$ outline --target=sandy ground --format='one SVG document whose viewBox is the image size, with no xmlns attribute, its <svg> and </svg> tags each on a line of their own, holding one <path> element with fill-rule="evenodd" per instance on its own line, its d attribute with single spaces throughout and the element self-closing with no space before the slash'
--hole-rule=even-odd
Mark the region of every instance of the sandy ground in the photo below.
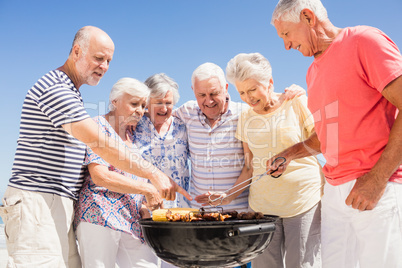
<svg viewBox="0 0 402 268">
<path fill-rule="evenodd" d="M 7 250 L 5 248 L 1 248 L 0 251 L 0 268 L 6 268 L 7 262 L 7 256 L 8 258 Z"/>
<path fill-rule="evenodd" d="M 4 226 L 5 225 L 1 223 L 0 226 L 0 268 L 5 268 L 7 264 L 7 260 L 8 256 L 6 247 L 5 242 Z"/>
</svg>

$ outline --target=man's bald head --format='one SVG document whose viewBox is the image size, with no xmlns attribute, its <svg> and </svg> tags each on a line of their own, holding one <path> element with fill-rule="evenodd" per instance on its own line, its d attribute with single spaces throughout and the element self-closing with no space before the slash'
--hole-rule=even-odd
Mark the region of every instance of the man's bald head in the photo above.
<svg viewBox="0 0 402 268">
<path fill-rule="evenodd" d="M 111 40 L 107 33 L 100 29 L 100 28 L 93 26 L 85 26 L 80 29 L 79 29 L 74 38 L 72 46 L 73 48 L 76 44 L 80 46 L 84 55 L 86 54 L 91 40 L 91 37 L 96 36 L 103 36 L 110 39 Z M 70 53 L 71 55 L 71 50 Z"/>
</svg>

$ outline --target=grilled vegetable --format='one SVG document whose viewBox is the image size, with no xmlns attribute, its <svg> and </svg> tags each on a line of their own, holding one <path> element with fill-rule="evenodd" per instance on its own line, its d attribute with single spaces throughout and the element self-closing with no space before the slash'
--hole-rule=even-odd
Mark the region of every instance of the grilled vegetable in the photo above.
<svg viewBox="0 0 402 268">
<path fill-rule="evenodd" d="M 168 221 L 167 214 L 169 210 L 169 215 L 175 215 L 179 217 L 180 220 L 180 216 L 184 216 L 187 215 L 191 212 L 199 212 L 199 210 L 198 209 L 188 208 L 170 208 L 168 209 L 158 209 L 153 211 L 152 214 L 152 220 L 155 221 Z"/>
</svg>

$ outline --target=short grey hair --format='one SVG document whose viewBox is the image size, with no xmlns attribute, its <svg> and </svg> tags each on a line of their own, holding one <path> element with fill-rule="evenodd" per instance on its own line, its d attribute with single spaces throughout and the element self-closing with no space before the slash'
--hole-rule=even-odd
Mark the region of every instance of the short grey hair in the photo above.
<svg viewBox="0 0 402 268">
<path fill-rule="evenodd" d="M 94 27 L 92 26 L 85 26 L 80 29 L 77 32 L 75 36 L 73 41 L 71 51 L 70 49 L 70 54 L 71 54 L 73 46 L 77 44 L 81 47 L 83 55 L 85 56 L 88 50 L 91 36 L 91 33 Z"/>
<path fill-rule="evenodd" d="M 279 0 L 279 1 L 274 10 L 272 16 L 271 20 L 271 24 L 274 25 L 275 20 L 286 21 L 296 23 L 300 22 L 300 14 L 302 10 L 307 8 L 313 12 L 317 18 L 321 21 L 328 19 L 327 11 L 323 5 L 320 0 Z"/>
<path fill-rule="evenodd" d="M 136 79 L 132 78 L 125 77 L 118 80 L 113 86 L 110 93 L 109 98 L 109 110 L 114 112 L 115 108 L 112 102 L 119 99 L 126 93 L 132 96 L 140 98 L 147 98 L 147 102 L 148 101 L 150 90 L 145 84 Z"/>
<path fill-rule="evenodd" d="M 164 98 L 170 90 L 173 94 L 173 105 L 174 105 L 178 102 L 180 97 L 178 89 L 179 87 L 177 83 L 171 78 L 164 73 L 158 73 L 160 74 L 155 74 L 147 78 L 145 82 L 143 83 L 150 88 L 150 98 Z"/>
<path fill-rule="evenodd" d="M 272 68 L 268 60 L 264 56 L 259 53 L 250 53 L 248 54 L 244 53 L 240 53 L 230 60 L 227 65 L 226 69 L 226 73 L 227 79 L 230 83 L 235 84 L 236 80 L 242 82 L 248 79 L 254 79 L 260 83 L 268 87 L 269 82 L 272 77 Z"/>
<path fill-rule="evenodd" d="M 226 84 L 227 84 L 223 70 L 217 65 L 213 63 L 207 62 L 197 67 L 194 71 L 191 78 L 192 84 L 193 89 L 194 87 L 194 83 L 196 78 L 200 81 L 202 81 L 215 77 L 218 79 L 222 87 L 222 88 L 226 88 Z"/>
</svg>

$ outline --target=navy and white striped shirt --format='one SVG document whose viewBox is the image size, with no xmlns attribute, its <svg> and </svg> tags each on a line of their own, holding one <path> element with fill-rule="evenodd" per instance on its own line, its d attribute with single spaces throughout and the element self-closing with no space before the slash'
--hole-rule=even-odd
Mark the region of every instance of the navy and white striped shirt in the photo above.
<svg viewBox="0 0 402 268">
<path fill-rule="evenodd" d="M 20 132 L 10 180 L 9 186 L 25 190 L 49 193 L 76 199 L 83 182 L 84 174 L 83 162 L 85 155 L 86 146 L 65 131 L 61 125 L 80 121 L 90 117 L 84 107 L 80 92 L 75 87 L 72 81 L 63 71 L 53 70 L 42 77 L 27 93 L 22 110 L 20 126 Z"/>
</svg>

